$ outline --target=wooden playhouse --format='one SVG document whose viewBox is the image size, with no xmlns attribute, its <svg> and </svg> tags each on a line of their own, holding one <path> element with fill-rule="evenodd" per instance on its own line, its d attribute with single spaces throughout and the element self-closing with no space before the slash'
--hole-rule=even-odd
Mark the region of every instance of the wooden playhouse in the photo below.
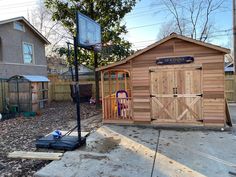
<svg viewBox="0 0 236 177">
<path fill-rule="evenodd" d="M 101 72 L 101 86 L 102 96 L 103 118 L 103 123 L 122 123 L 131 124 L 135 123 L 152 124 L 169 124 L 213 126 L 225 126 L 226 120 L 226 105 L 224 91 L 224 55 L 230 52 L 231 50 L 172 33 L 171 35 L 141 50 L 121 61 L 96 69 Z"/>
</svg>

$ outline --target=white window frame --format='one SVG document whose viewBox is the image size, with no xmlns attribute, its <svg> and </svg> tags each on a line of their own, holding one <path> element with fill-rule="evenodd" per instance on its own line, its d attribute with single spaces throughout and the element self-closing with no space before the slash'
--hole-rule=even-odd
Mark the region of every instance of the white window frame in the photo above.
<svg viewBox="0 0 236 177">
<path fill-rule="evenodd" d="M 14 29 L 20 31 L 25 32 L 25 25 L 22 23 L 18 21 L 14 21 L 16 22 L 13 22 Z M 23 27 L 23 29 L 22 30 L 17 28 L 16 25 L 17 23 L 22 25 Z"/>
<path fill-rule="evenodd" d="M 32 43 L 26 42 L 22 42 L 22 53 L 23 63 L 29 65 L 35 64 L 34 53 L 34 45 Z M 31 45 L 32 47 L 32 63 L 25 63 L 24 56 L 25 52 L 24 54 L 24 45 Z"/>
</svg>

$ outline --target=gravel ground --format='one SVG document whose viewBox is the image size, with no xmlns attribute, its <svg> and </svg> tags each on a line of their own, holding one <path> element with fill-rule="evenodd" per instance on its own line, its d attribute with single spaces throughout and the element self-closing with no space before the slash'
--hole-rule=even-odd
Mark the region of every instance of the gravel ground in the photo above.
<svg viewBox="0 0 236 177">
<path fill-rule="evenodd" d="M 69 102 L 55 102 L 43 110 L 41 115 L 31 118 L 18 117 L 18 118 L 11 119 L 0 122 L 0 177 L 6 177 L 4 176 L 15 177 L 25 177 L 32 176 L 38 170 L 49 163 L 51 161 L 32 160 L 20 159 L 18 160 L 7 158 L 7 154 L 10 152 L 22 150 L 23 151 L 36 151 L 35 144 L 35 140 L 40 137 L 49 133 L 56 129 L 63 130 L 68 130 L 72 128 L 76 125 L 76 108 L 74 104 Z M 95 106 L 83 103 L 85 104 L 81 104 L 81 120 L 82 125 L 81 127 L 82 131 L 92 131 L 101 126 L 101 121 L 100 116 L 93 116 L 101 113 L 95 109 Z"/>
</svg>

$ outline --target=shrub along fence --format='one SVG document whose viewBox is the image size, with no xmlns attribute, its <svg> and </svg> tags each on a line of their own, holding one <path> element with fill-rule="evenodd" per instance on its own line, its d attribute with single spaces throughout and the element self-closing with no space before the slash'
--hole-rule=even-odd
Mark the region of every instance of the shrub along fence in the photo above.
<svg viewBox="0 0 236 177">
<path fill-rule="evenodd" d="M 8 93 L 9 95 L 8 90 L 8 83 L 6 79 L 0 79 L 0 113 L 3 113 L 8 111 L 9 107 L 7 105 L 9 104 Z"/>
</svg>

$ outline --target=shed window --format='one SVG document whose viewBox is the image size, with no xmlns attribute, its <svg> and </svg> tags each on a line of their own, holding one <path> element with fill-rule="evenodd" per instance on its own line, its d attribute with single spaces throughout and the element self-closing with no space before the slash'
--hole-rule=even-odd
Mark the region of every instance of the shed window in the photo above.
<svg viewBox="0 0 236 177">
<path fill-rule="evenodd" d="M 33 62 L 33 45 L 28 43 L 23 43 L 23 57 L 24 63 L 28 64 L 32 64 Z"/>
<path fill-rule="evenodd" d="M 18 22 L 14 22 L 14 29 L 21 31 L 25 32 L 23 31 L 25 31 L 24 25 L 22 23 Z"/>
</svg>

